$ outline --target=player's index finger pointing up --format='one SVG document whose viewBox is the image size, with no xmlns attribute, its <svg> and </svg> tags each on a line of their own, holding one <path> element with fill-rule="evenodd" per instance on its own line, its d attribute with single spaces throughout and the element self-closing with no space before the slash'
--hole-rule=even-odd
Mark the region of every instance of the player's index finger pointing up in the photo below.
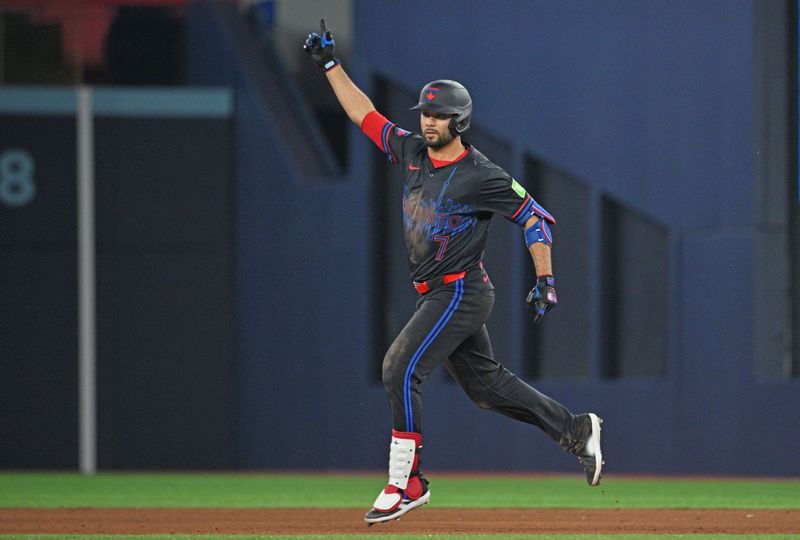
<svg viewBox="0 0 800 540">
<path fill-rule="evenodd" d="M 324 19 L 321 19 L 320 22 L 320 34 L 321 36 L 325 36 L 327 31 L 326 25 Z"/>
</svg>

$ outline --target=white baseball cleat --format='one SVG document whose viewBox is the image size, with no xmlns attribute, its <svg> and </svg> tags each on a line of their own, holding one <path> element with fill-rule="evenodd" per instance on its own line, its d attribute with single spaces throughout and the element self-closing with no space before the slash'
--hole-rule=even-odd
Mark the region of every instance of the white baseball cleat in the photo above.
<svg viewBox="0 0 800 540">
<path fill-rule="evenodd" d="M 403 499 L 401 503 L 394 509 L 388 512 L 383 512 L 373 508 L 365 514 L 364 521 L 370 526 L 377 523 L 398 519 L 403 515 L 412 510 L 430 502 L 430 490 L 428 489 L 425 493 L 418 498 L 414 500 Z"/>
<path fill-rule="evenodd" d="M 591 433 L 580 455 L 579 460 L 585 469 L 587 482 L 591 486 L 595 486 L 600 483 L 602 468 L 604 464 L 601 447 L 601 426 L 604 420 L 593 413 L 589 413 L 589 417 L 591 422 Z"/>
</svg>

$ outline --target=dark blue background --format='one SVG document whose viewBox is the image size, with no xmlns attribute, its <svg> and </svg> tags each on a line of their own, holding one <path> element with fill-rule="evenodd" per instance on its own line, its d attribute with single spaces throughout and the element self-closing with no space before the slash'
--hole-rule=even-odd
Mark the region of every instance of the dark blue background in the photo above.
<svg viewBox="0 0 800 540">
<path fill-rule="evenodd" d="M 525 159 L 529 153 L 587 183 L 594 199 L 610 197 L 667 229 L 669 250 L 669 276 L 658 285 L 668 290 L 669 347 L 665 377 L 657 379 L 604 379 L 541 381 L 534 384 L 577 411 L 594 410 L 607 417 L 606 443 L 610 471 L 797 474 L 798 439 L 787 429 L 800 410 L 798 382 L 757 376 L 759 348 L 755 316 L 770 311 L 755 283 L 763 218 L 756 204 L 759 185 L 757 125 L 761 120 L 755 88 L 758 76 L 756 14 L 753 2 L 505 2 L 355 2 L 356 55 L 347 71 L 374 101 L 376 75 L 414 92 L 429 80 L 448 77 L 465 83 L 474 98 L 474 124 L 511 145 L 510 172 L 523 181 Z M 244 467 L 383 468 L 389 434 L 388 413 L 382 387 L 373 376 L 380 349 L 372 344 L 371 318 L 393 293 L 372 287 L 375 182 L 397 181 L 375 173 L 375 147 L 352 126 L 352 166 L 341 182 L 294 177 L 278 126 L 272 124 L 266 105 L 248 88 L 247 63 L 239 60 L 234 70 L 224 57 L 232 42 L 197 11 L 188 37 L 195 56 L 189 78 L 198 83 L 234 83 L 237 89 L 237 258 L 239 346 L 239 464 Z M 574 463 L 536 429 L 475 409 L 457 387 L 434 376 L 425 386 L 426 462 L 429 468 L 574 470 Z M 509 268 L 493 276 L 500 283 L 495 338 L 512 370 L 521 368 L 526 327 L 518 301 L 530 263 L 520 241 L 506 243 Z M 598 356 L 597 311 L 590 312 L 595 339 L 587 348 L 594 364 Z M 399 257 L 384 264 L 402 276 L 405 260 Z M 591 256 L 591 268 L 598 268 L 606 255 L 601 248 Z M 498 235 L 514 235 L 510 225 L 497 223 Z M 320 74 L 318 92 L 331 91 Z M 587 300 L 598 296 L 596 280 Z M 630 273 L 642 261 L 629 260 Z M 317 13 L 308 22 L 313 31 Z"/>
</svg>

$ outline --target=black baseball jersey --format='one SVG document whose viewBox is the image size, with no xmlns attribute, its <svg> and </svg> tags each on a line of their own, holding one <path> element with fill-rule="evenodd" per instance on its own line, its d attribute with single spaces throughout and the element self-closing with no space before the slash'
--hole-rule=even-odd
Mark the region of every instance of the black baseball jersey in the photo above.
<svg viewBox="0 0 800 540">
<path fill-rule="evenodd" d="M 430 160 L 423 137 L 400 128 L 376 112 L 372 112 L 363 120 L 362 129 L 386 154 L 390 162 L 400 166 L 404 177 L 403 216 L 405 236 L 412 279 L 419 282 L 446 274 L 458 272 L 478 266 L 484 254 L 491 217 L 495 212 L 522 227 L 532 215 L 534 202 L 523 187 L 501 168 L 490 161 L 472 145 L 456 161 L 443 163 Z"/>
</svg>

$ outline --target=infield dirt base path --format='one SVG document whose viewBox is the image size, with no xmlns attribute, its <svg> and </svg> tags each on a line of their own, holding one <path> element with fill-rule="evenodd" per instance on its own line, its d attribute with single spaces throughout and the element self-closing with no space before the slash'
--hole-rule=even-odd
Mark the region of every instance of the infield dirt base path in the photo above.
<svg viewBox="0 0 800 540">
<path fill-rule="evenodd" d="M 589 533 L 612 534 L 679 534 L 702 533 L 754 534 L 800 534 L 800 510 L 757 510 L 735 509 L 696 510 L 668 509 L 446 509 L 422 508 L 414 510 L 399 520 L 368 527 L 362 520 L 363 511 L 356 509 L 110 509 L 79 508 L 75 509 L 0 509 L 0 533 L 7 534 L 312 534 L 348 534 L 365 533 L 376 534 L 431 533 L 476 534 L 574 534 Z"/>
</svg>

